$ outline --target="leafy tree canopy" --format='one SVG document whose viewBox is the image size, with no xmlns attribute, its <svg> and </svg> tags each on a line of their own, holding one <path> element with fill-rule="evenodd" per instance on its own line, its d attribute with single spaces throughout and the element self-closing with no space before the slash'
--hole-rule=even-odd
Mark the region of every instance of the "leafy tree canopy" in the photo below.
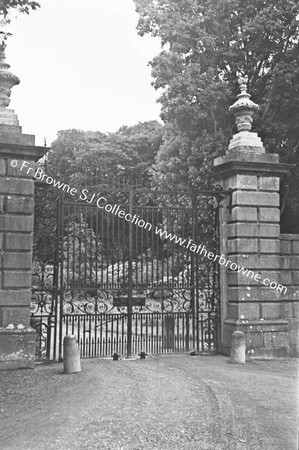
<svg viewBox="0 0 299 450">
<path fill-rule="evenodd" d="M 51 149 L 46 158 L 46 165 L 44 169 L 47 175 L 53 175 L 55 179 L 74 187 L 79 191 L 87 185 L 90 193 L 95 193 L 97 184 L 102 181 L 101 176 L 103 171 L 109 177 L 104 180 L 109 182 L 111 178 L 118 179 L 124 176 L 132 175 L 134 179 L 138 172 L 140 178 L 149 178 L 149 170 L 153 163 L 162 141 L 163 126 L 154 120 L 129 127 L 123 126 L 117 132 L 106 134 L 96 131 L 83 131 L 74 129 L 59 131 L 57 139 L 53 143 Z M 61 190 L 39 186 L 35 191 L 35 233 L 34 254 L 36 258 L 42 261 L 53 261 L 57 236 L 57 198 Z M 90 223 L 81 227 L 85 234 Z M 99 173 L 98 178 L 94 176 L 98 169 Z M 105 217 L 105 221 L 110 219 L 109 214 Z M 93 250 L 89 249 L 92 255 Z"/>
<path fill-rule="evenodd" d="M 226 150 L 229 139 L 235 131 L 233 118 L 228 112 L 229 105 L 233 103 L 238 92 L 237 78 L 241 73 L 249 76 L 249 88 L 253 100 L 262 107 L 255 118 L 255 129 L 261 136 L 268 152 L 279 153 L 283 162 L 299 163 L 299 62 L 298 45 L 299 27 L 298 23 L 299 11 L 298 1 L 288 0 L 200 0 L 135 0 L 136 9 L 139 14 L 138 32 L 141 36 L 148 33 L 161 38 L 162 50 L 151 62 L 154 87 L 161 90 L 162 119 L 166 122 L 165 140 L 158 153 L 155 166 L 155 181 L 158 185 L 171 186 L 180 180 L 192 186 L 206 187 L 213 184 L 211 167 L 213 158 Z M 299 218 L 299 168 L 290 180 L 289 211 L 288 227 L 289 232 L 295 231 Z"/>
<path fill-rule="evenodd" d="M 9 13 L 14 10 L 21 13 L 25 13 L 29 14 L 30 10 L 36 10 L 40 6 L 38 2 L 30 0 L 0 0 L 0 26 L 4 26 L 10 22 Z M 12 34 L 7 32 L 0 30 L 0 40 L 5 41 Z"/>
<path fill-rule="evenodd" d="M 40 6 L 38 2 L 30 0 L 0 0 L 0 15 L 1 15 L 6 18 L 10 11 L 14 9 L 22 13 L 25 13 L 29 14 L 30 10 L 34 10 L 38 8 Z"/>
<path fill-rule="evenodd" d="M 48 156 L 47 169 L 58 176 L 64 181 L 79 184 L 83 184 L 88 177 L 97 170 L 103 171 L 107 171 L 111 177 L 117 177 L 123 175 L 134 175 L 138 172 L 140 176 L 147 177 L 150 168 L 153 164 L 162 141 L 163 128 L 162 125 L 155 121 L 149 121 L 129 127 L 121 127 L 117 132 L 106 134 L 99 132 L 75 130 L 66 130 L 58 132 L 58 137 L 54 142 Z"/>
</svg>

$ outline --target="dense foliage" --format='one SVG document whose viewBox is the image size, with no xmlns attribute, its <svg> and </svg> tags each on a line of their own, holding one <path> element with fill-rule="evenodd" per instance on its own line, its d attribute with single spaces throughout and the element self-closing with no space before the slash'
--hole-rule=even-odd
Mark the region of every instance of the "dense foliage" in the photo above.
<svg viewBox="0 0 299 450">
<path fill-rule="evenodd" d="M 192 186 L 206 187 L 214 184 L 211 170 L 213 158 L 224 152 L 235 129 L 233 119 L 228 112 L 228 106 L 233 103 L 238 92 L 237 78 L 241 73 L 249 76 L 249 88 L 253 100 L 262 107 L 255 118 L 255 129 L 261 136 L 268 152 L 280 153 L 281 161 L 295 164 L 299 162 L 299 78 L 298 21 L 299 9 L 298 2 L 290 0 L 196 0 L 135 0 L 139 19 L 138 30 L 141 35 L 148 33 L 161 38 L 162 50 L 151 62 L 155 88 L 161 90 L 162 117 L 166 124 L 165 138 L 156 158 L 155 171 L 155 183 L 160 186 L 171 187 L 182 181 Z M 282 231 L 299 232 L 299 167 L 290 178 L 289 195 L 282 224 Z"/>
<path fill-rule="evenodd" d="M 0 0 L 0 26 L 4 26 L 10 22 L 10 14 L 12 11 L 16 11 L 20 13 L 25 13 L 29 14 L 30 10 L 36 10 L 40 6 L 38 2 L 31 0 Z M 5 41 L 8 37 L 12 34 L 4 31 L 5 30 L 0 30 L 0 38 Z"/>
<path fill-rule="evenodd" d="M 130 127 L 123 127 L 114 133 L 106 134 L 99 132 L 75 130 L 68 130 L 60 131 L 46 158 L 45 166 L 42 167 L 48 176 L 52 176 L 56 180 L 67 184 L 79 192 L 87 186 L 91 196 L 98 191 L 97 186 L 103 182 L 109 185 L 116 185 L 131 176 L 135 181 L 137 175 L 141 183 L 149 182 L 149 169 L 154 163 L 155 158 L 162 141 L 162 125 L 155 121 L 136 124 Z M 40 187 L 36 186 L 35 195 L 36 199 L 35 210 L 35 234 L 34 253 L 37 259 L 44 261 L 54 261 L 57 235 L 57 218 L 58 198 L 62 191 L 52 186 L 46 186 Z M 103 226 L 110 220 L 110 215 L 105 215 Z M 74 226 L 79 227 L 78 223 L 74 222 Z M 74 257 L 79 255 L 75 253 Z"/>
<path fill-rule="evenodd" d="M 130 127 L 121 127 L 117 132 L 106 134 L 99 132 L 75 130 L 70 130 L 60 131 L 57 138 L 52 145 L 52 147 L 47 159 L 47 170 L 52 172 L 61 178 L 64 182 L 70 182 L 76 187 L 84 184 L 97 170 L 102 172 L 106 171 L 109 176 L 116 178 L 120 177 L 124 174 L 128 176 L 138 173 L 140 177 L 147 177 L 150 168 L 153 164 L 162 140 L 162 125 L 155 121 L 140 123 Z"/>
<path fill-rule="evenodd" d="M 11 10 L 17 10 L 18 12 L 25 13 L 29 14 L 30 10 L 34 10 L 38 8 L 40 6 L 38 2 L 30 0 L 1 0 L 0 3 L 0 15 L 5 18 L 7 18 L 7 16 Z"/>
</svg>

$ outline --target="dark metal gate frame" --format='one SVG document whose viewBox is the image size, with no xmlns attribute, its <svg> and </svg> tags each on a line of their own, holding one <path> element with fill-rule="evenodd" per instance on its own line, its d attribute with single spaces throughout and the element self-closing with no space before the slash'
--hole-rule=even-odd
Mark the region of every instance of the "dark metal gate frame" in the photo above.
<svg viewBox="0 0 299 450">
<path fill-rule="evenodd" d="M 66 289 L 65 284 L 63 264 L 65 229 L 65 209 L 67 202 L 65 195 L 60 195 L 57 211 L 57 227 L 59 248 L 55 250 L 55 260 L 52 273 L 45 263 L 40 272 L 40 284 L 39 288 L 41 297 L 37 308 L 32 315 L 32 322 L 38 332 L 38 356 L 42 359 L 62 359 L 63 321 L 67 315 L 64 310 Z M 133 224 L 130 220 L 128 224 L 129 228 L 128 239 L 129 237 L 128 260 L 127 311 L 127 330 L 126 353 L 129 358 L 132 354 L 132 328 L 133 306 Z M 194 257 L 191 258 L 190 288 L 191 302 L 192 328 L 197 330 L 192 337 L 196 336 L 196 349 L 199 349 L 200 332 L 199 328 L 200 318 L 198 279 L 199 275 L 198 270 L 194 270 Z M 195 193 L 187 192 L 192 199 L 192 240 L 196 243 L 196 199 L 200 196 L 213 197 L 217 202 L 214 228 L 217 229 L 218 219 L 218 207 L 225 194 L 221 191 L 214 191 L 202 190 Z M 220 312 L 219 303 L 218 282 L 216 278 L 218 274 L 214 262 L 213 281 L 213 305 L 211 310 L 215 315 L 215 326 L 219 327 L 220 323 L 219 316 Z M 136 194 L 142 195 L 154 193 L 152 190 L 126 188 L 128 202 L 127 206 L 132 217 L 134 208 L 133 199 Z M 50 277 L 49 290 L 45 289 L 45 276 Z M 185 351 L 189 349 L 189 337 L 183 342 Z M 155 192 L 155 195 L 174 195 L 174 193 Z M 51 298 L 51 306 L 47 308 L 47 296 Z M 217 342 L 220 334 L 216 332 L 214 338 Z M 33 298 L 38 290 L 33 288 Z M 42 335 L 45 342 L 44 349 L 42 343 Z M 186 320 L 186 327 L 189 326 L 189 320 Z M 72 201 L 73 205 L 78 205 L 78 202 Z M 94 315 L 97 321 L 97 310 Z M 215 342 L 214 350 L 219 343 Z M 207 335 L 211 335 L 210 328 Z M 188 329 L 185 334 L 189 336 Z M 212 248 L 216 255 L 215 247 Z M 86 261 L 85 263 L 85 275 L 86 273 Z M 185 313 L 189 318 L 189 312 Z M 117 189 L 110 191 L 114 193 Z M 210 320 L 207 325 L 210 327 Z"/>
</svg>

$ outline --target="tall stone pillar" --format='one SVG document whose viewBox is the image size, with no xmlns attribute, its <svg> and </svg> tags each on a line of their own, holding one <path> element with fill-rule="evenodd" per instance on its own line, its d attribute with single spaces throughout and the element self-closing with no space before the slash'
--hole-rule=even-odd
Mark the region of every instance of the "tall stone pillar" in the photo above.
<svg viewBox="0 0 299 450">
<path fill-rule="evenodd" d="M 281 318 L 280 301 L 284 294 L 280 276 L 280 199 L 279 195 L 280 177 L 288 171 L 290 166 L 280 164 L 278 154 L 266 154 L 261 140 L 256 133 L 251 131 L 252 116 L 258 106 L 251 101 L 247 89 L 247 79 L 241 77 L 239 81 L 241 91 L 235 104 L 229 109 L 235 114 L 238 132 L 231 140 L 225 156 L 214 159 L 214 170 L 220 184 L 227 190 L 231 190 L 231 197 L 223 204 L 221 222 L 221 251 L 226 261 L 222 260 L 221 275 L 222 280 L 221 301 L 221 336 L 222 352 L 226 354 L 230 353 L 232 333 L 236 331 L 244 331 L 246 338 L 247 354 L 258 356 L 281 354 L 287 347 L 288 321 Z M 244 267 L 243 275 L 239 270 Z"/>
<path fill-rule="evenodd" d="M 35 359 L 35 332 L 30 326 L 30 308 L 33 234 L 34 204 L 34 182 L 32 178 L 33 173 L 21 169 L 23 161 L 28 161 L 32 165 L 45 154 L 45 148 L 35 146 L 35 139 L 33 135 L 23 134 L 16 115 L 13 110 L 7 108 L 10 101 L 10 90 L 14 85 L 19 83 L 19 79 L 9 71 L 9 66 L 5 61 L 5 45 L 3 41 L 0 45 L 0 370 L 28 367 L 33 367 Z"/>
</svg>

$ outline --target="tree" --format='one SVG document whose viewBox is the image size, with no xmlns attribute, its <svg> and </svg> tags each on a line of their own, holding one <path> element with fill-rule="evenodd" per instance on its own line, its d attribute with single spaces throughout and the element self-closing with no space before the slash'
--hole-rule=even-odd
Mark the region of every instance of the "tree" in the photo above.
<svg viewBox="0 0 299 450">
<path fill-rule="evenodd" d="M 99 192 L 97 186 L 104 183 L 110 185 L 112 181 L 116 183 L 131 176 L 134 182 L 137 173 L 142 180 L 149 181 L 149 172 L 162 141 L 163 126 L 155 121 L 136 124 L 130 127 L 121 127 L 117 132 L 106 134 L 100 132 L 75 130 L 66 130 L 58 132 L 58 136 L 46 158 L 46 162 L 43 169 L 47 175 L 80 191 L 88 186 L 89 195 Z M 35 224 L 35 240 L 34 253 L 37 258 L 43 261 L 54 260 L 57 235 L 57 199 L 62 191 L 50 186 L 45 186 L 35 190 L 36 205 Z M 113 234 L 110 238 L 110 253 L 116 259 L 120 256 L 112 244 L 114 237 Z M 98 222 L 105 228 L 111 219 L 111 215 L 104 215 L 103 221 Z M 117 234 L 117 226 L 112 228 Z M 76 222 L 76 213 L 72 219 Z M 92 229 L 92 223 L 86 225 Z M 102 233 L 99 228 L 96 233 Z M 72 201 L 76 200 L 72 196 Z"/>
<path fill-rule="evenodd" d="M 4 26 L 10 22 L 9 14 L 13 9 L 21 13 L 25 13 L 29 14 L 30 10 L 36 10 L 40 6 L 38 2 L 31 0 L 0 0 L 0 26 Z M 0 30 L 0 39 L 5 40 L 12 34 L 7 32 Z"/>
<path fill-rule="evenodd" d="M 106 134 L 98 132 L 75 130 L 66 130 L 58 132 L 58 138 L 53 143 L 47 159 L 47 170 L 55 174 L 63 180 L 79 187 L 93 179 L 92 183 L 96 183 L 96 179 L 95 175 L 97 171 L 106 171 L 109 178 L 133 175 L 137 173 L 142 177 L 148 177 L 150 168 L 153 164 L 157 153 L 160 147 L 162 140 L 163 129 L 162 125 L 155 121 L 141 123 L 130 127 L 121 127 L 117 132 Z"/>
<path fill-rule="evenodd" d="M 299 163 L 298 144 L 298 42 L 299 30 L 298 21 L 299 9 L 298 2 L 290 0 L 187 0 L 135 0 L 136 9 L 139 14 L 138 30 L 140 35 L 148 33 L 161 38 L 162 50 L 151 62 L 155 88 L 163 91 L 159 100 L 162 106 L 161 118 L 166 122 L 165 138 L 156 158 L 154 181 L 158 185 L 171 186 L 182 180 L 193 186 L 205 187 L 214 185 L 211 168 L 213 158 L 223 153 L 234 130 L 233 118 L 228 112 L 229 105 L 233 103 L 238 92 L 237 78 L 241 73 L 249 76 L 249 89 L 254 101 L 262 106 L 255 118 L 255 127 L 264 141 L 267 151 L 279 153 L 283 162 Z M 298 179 L 299 169 L 291 180 L 289 202 L 299 219 L 298 191 L 292 180 Z"/>
<path fill-rule="evenodd" d="M 21 13 L 25 13 L 29 14 L 30 10 L 35 10 L 40 6 L 38 2 L 30 0 L 1 0 L 0 5 L 0 15 L 6 19 L 9 13 L 12 9 L 14 9 Z"/>
</svg>

